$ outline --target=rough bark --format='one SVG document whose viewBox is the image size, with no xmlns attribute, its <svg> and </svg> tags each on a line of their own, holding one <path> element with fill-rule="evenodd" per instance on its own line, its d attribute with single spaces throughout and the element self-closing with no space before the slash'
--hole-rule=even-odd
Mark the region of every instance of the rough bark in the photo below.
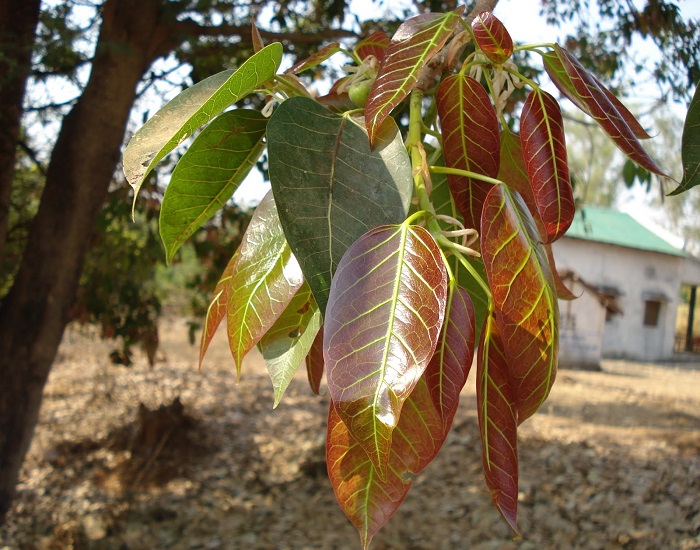
<svg viewBox="0 0 700 550">
<path fill-rule="evenodd" d="M 21 465 L 29 446 L 38 415 L 43 389 L 65 328 L 97 217 L 105 199 L 119 155 L 128 116 L 135 97 L 136 85 L 153 60 L 170 49 L 167 21 L 163 21 L 160 0 L 107 0 L 103 7 L 101 30 L 89 80 L 82 95 L 71 112 L 65 117 L 48 167 L 45 188 L 14 286 L 0 307 L 0 464 L 0 524 L 9 508 Z"/>
<path fill-rule="evenodd" d="M 3 260 L 8 227 L 11 188 L 15 170 L 16 148 L 21 126 L 22 104 L 27 76 L 31 67 L 31 54 L 40 11 L 40 0 L 26 0 L 19 2 L 12 0 L 0 0 L 0 76 L 0 131 L 0 266 Z"/>
</svg>

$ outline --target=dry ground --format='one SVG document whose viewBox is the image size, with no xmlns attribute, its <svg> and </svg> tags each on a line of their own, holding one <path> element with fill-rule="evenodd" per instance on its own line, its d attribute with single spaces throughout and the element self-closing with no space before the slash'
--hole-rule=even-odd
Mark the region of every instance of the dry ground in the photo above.
<svg viewBox="0 0 700 550">
<path fill-rule="evenodd" d="M 48 385 L 40 422 L 22 477 L 16 504 L 0 534 L 0 548 L 57 549 L 358 549 L 358 536 L 336 503 L 323 466 L 327 393 L 313 397 L 300 373 L 277 410 L 271 410 L 272 392 L 259 355 L 251 354 L 243 366 L 243 380 L 237 386 L 223 335 L 218 335 L 201 374 L 196 369 L 197 350 L 187 344 L 185 324 L 173 320 L 162 329 L 163 358 L 151 372 L 142 357 L 131 369 L 108 364 L 108 345 L 75 330 L 68 332 Z M 522 427 L 520 443 L 521 473 L 520 524 L 524 539 L 515 543 L 491 503 L 482 478 L 473 382 L 467 384 L 451 435 L 435 461 L 419 476 L 402 507 L 373 541 L 372 549 L 528 549 L 607 548 L 700 549 L 700 368 L 689 366 L 606 362 L 602 373 L 561 371 L 547 405 Z M 179 396 L 186 416 L 150 415 L 152 429 L 142 431 L 137 420 L 148 416 L 139 403 L 153 410 Z"/>
</svg>

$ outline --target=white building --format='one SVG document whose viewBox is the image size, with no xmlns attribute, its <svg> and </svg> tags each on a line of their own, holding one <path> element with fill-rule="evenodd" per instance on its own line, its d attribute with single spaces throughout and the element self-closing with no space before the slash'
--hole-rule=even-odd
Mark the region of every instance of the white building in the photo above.
<svg viewBox="0 0 700 550">
<path fill-rule="evenodd" d="M 560 365 L 589 368 L 598 365 L 601 357 L 630 359 L 644 361 L 665 361 L 677 358 L 674 348 L 676 320 L 682 285 L 693 287 L 700 285 L 700 263 L 646 228 L 629 215 L 605 208 L 587 207 L 579 211 L 568 233 L 553 245 L 557 269 L 565 278 L 565 282 L 579 298 L 570 302 L 560 300 Z"/>
</svg>

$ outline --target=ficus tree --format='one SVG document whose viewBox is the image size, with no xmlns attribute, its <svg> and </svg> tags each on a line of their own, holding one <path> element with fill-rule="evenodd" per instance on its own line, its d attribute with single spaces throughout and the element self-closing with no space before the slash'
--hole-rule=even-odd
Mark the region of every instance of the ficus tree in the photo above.
<svg viewBox="0 0 700 550">
<path fill-rule="evenodd" d="M 445 13 L 425 13 L 405 21 L 391 38 L 379 30 L 348 50 L 335 42 L 280 73 L 283 49 L 280 43 L 265 44 L 253 28 L 255 54 L 235 70 L 219 73 L 189 88 L 166 105 L 135 134 L 124 153 L 124 171 L 137 196 L 144 179 L 160 160 L 195 132 L 200 131 L 174 170 L 161 207 L 160 231 L 168 260 L 202 223 L 217 213 L 266 150 L 272 190 L 261 200 L 237 250 L 221 276 L 207 314 L 201 342 L 200 363 L 218 325 L 224 320 L 238 376 L 245 354 L 258 345 L 270 373 L 276 407 L 296 370 L 305 364 L 312 390 L 318 392 L 324 372 L 331 400 L 326 445 L 328 473 L 339 504 L 359 532 L 364 549 L 402 503 L 414 477 L 436 456 L 448 433 L 475 354 L 477 402 L 485 480 L 497 509 L 517 535 L 518 473 L 517 427 L 539 409 L 551 390 L 557 372 L 558 298 L 573 298 L 559 280 L 550 247 L 571 225 L 575 209 L 568 168 L 562 117 L 558 101 L 511 60 L 514 51 L 525 50 L 539 56 L 555 88 L 595 121 L 631 161 L 660 177 L 666 175 L 640 144 L 649 134 L 616 97 L 567 50 L 556 44 L 515 45 L 502 23 L 488 11 L 464 15 L 463 8 Z M 679 191 L 698 184 L 700 109 L 696 93 L 690 108 L 683 141 L 685 170 Z M 346 74 L 324 95 L 316 98 L 296 76 L 333 56 L 347 57 Z M 252 93 L 267 98 L 263 111 L 230 107 Z M 515 91 L 527 97 L 514 113 L 506 110 Z"/>
</svg>

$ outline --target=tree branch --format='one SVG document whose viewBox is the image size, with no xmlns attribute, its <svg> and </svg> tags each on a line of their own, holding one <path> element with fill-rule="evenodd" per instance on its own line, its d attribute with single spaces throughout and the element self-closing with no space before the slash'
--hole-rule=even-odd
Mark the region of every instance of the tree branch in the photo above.
<svg viewBox="0 0 700 550">
<path fill-rule="evenodd" d="M 243 44 L 252 45 L 252 26 L 227 25 L 211 26 L 204 26 L 191 19 L 185 19 L 176 23 L 176 31 L 184 36 L 212 36 L 227 37 L 238 36 Z M 272 32 L 259 29 L 260 34 L 265 40 L 278 41 L 302 44 L 312 44 L 321 42 L 325 40 L 334 40 L 342 38 L 356 38 L 357 34 L 351 31 L 340 29 L 332 29 L 328 28 L 315 33 L 295 32 Z"/>
</svg>

